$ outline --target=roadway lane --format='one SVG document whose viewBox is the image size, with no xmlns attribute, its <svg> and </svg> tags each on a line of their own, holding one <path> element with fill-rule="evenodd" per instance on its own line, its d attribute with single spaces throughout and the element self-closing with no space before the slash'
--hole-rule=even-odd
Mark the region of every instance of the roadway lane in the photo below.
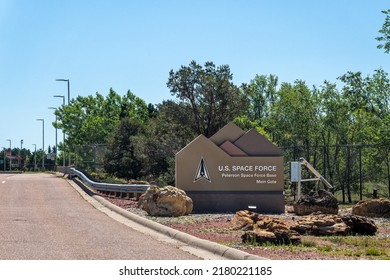
<svg viewBox="0 0 390 280">
<path fill-rule="evenodd" d="M 107 259 L 117 260 L 132 259 L 141 260 L 152 259 L 156 260 L 179 259 L 196 259 L 195 256 L 162 242 L 156 240 L 116 221 L 96 209 L 83 199 L 65 180 L 49 174 L 0 174 L 0 259 L 33 260 L 53 259 L 57 260 L 80 259 L 85 260 L 90 259 L 94 260 Z"/>
</svg>

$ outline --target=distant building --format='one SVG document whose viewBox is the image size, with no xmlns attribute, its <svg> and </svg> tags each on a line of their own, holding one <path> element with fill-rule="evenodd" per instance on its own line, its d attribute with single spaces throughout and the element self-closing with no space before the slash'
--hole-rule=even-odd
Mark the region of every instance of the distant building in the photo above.
<svg viewBox="0 0 390 280">
<path fill-rule="evenodd" d="M 11 162 L 11 168 L 14 169 L 22 169 L 24 165 L 24 161 L 21 157 L 17 156 L 12 156 L 10 152 L 6 152 L 6 159 L 7 163 L 10 162 Z"/>
</svg>

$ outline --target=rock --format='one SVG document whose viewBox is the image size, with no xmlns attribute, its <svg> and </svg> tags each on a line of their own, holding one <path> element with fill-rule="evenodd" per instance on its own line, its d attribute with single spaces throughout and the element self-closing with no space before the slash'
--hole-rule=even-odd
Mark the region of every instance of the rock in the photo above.
<svg viewBox="0 0 390 280">
<path fill-rule="evenodd" d="M 339 235 L 356 234 L 373 235 L 377 232 L 377 227 L 373 221 L 360 216 L 352 215 L 347 215 L 343 216 L 331 214 L 312 214 L 305 217 L 296 220 L 296 224 L 291 227 L 291 229 L 296 231 L 301 234 L 306 234 L 320 236 Z"/>
<path fill-rule="evenodd" d="M 279 219 L 266 216 L 259 216 L 256 222 L 255 223 L 254 228 L 259 228 L 265 230 L 274 231 L 278 230 L 287 231 L 289 230 L 289 226 L 286 223 Z"/>
<path fill-rule="evenodd" d="M 312 214 L 302 218 L 296 220 L 296 224 L 291 227 L 291 229 L 296 231 L 301 234 L 305 234 L 321 236 L 336 235 L 347 235 L 350 231 L 350 227 L 345 224 L 343 220 L 339 215 L 329 214 Z"/>
<path fill-rule="evenodd" d="M 142 209 L 152 216 L 178 216 L 187 215 L 191 213 L 193 209 L 192 199 L 186 195 L 186 193 L 182 190 L 172 186 L 161 187 L 155 186 L 151 186 L 140 198 L 138 203 L 138 207 Z"/>
<path fill-rule="evenodd" d="M 244 243 L 259 244 L 263 244 L 268 242 L 274 244 L 295 244 L 300 243 L 301 237 L 296 231 L 290 230 L 289 226 L 286 223 L 279 219 L 261 215 L 256 213 L 251 212 L 247 210 L 237 211 L 233 218 L 231 224 L 234 229 L 240 229 L 246 231 L 242 236 L 242 240 Z"/>
<path fill-rule="evenodd" d="M 294 212 L 298 215 L 308 215 L 313 213 L 317 213 L 319 212 L 325 214 L 338 214 L 338 202 L 334 195 L 327 191 L 323 190 L 319 190 L 313 195 L 306 195 L 301 197 L 294 205 Z"/>
<path fill-rule="evenodd" d="M 342 218 L 345 224 L 349 226 L 351 229 L 351 233 L 355 234 L 368 235 L 375 235 L 378 229 L 373 220 L 361 216 L 353 215 L 343 215 Z"/>
<path fill-rule="evenodd" d="M 379 199 L 372 199 L 358 202 L 357 204 L 353 206 L 352 210 L 352 214 L 362 216 L 371 217 L 375 217 L 390 218 L 390 199 L 387 199 L 381 198 Z"/>
<path fill-rule="evenodd" d="M 246 210 L 240 210 L 242 211 L 237 211 L 233 217 L 232 222 L 231 220 L 232 229 L 237 230 L 244 230 L 244 231 L 248 230 L 252 230 L 255 223 L 256 221 L 257 223 L 258 218 L 257 218 L 259 214 Z"/>
</svg>

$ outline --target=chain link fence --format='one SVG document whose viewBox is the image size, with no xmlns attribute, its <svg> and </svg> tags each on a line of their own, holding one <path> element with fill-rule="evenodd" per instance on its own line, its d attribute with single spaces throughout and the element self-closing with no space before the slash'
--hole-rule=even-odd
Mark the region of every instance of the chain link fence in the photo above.
<svg viewBox="0 0 390 280">
<path fill-rule="evenodd" d="M 284 147 L 280 148 L 284 151 L 285 173 L 285 188 L 288 193 L 295 195 L 296 189 L 296 185 L 290 181 L 290 162 L 297 161 L 302 157 L 306 159 L 325 179 L 333 185 L 335 189 L 334 193 L 340 202 L 345 203 L 352 203 L 357 201 L 375 196 L 382 197 L 390 197 L 390 147 L 377 145 L 333 145 L 329 146 L 302 146 Z M 94 145 L 80 145 L 76 147 L 75 152 L 76 154 L 75 161 L 76 168 L 90 172 L 100 173 L 104 172 L 104 158 L 108 150 L 107 144 L 96 144 Z M 320 188 L 322 183 L 318 182 L 306 182 L 302 184 L 304 194 Z M 311 178 L 315 176 L 302 167 L 302 178 Z"/>
<path fill-rule="evenodd" d="M 93 172 L 98 173 L 104 173 L 104 159 L 105 155 L 108 151 L 107 144 L 95 144 L 93 145 L 80 145 L 76 146 L 75 151 L 75 165 L 77 169 L 83 170 L 89 173 Z"/>
<path fill-rule="evenodd" d="M 377 145 L 365 145 L 344 145 L 316 146 L 310 147 L 298 146 L 283 148 L 284 152 L 284 160 L 287 174 L 290 162 L 297 161 L 302 157 L 306 159 L 328 181 L 334 186 L 336 197 L 343 203 L 352 203 L 363 199 L 375 197 L 390 197 L 390 147 Z M 317 182 L 305 182 L 304 186 L 306 193 L 319 187 Z M 288 176 L 286 176 L 286 187 L 294 193 L 295 187 L 289 180 Z M 302 178 L 314 177 L 308 172 L 302 172 Z M 306 170 L 302 167 L 302 171 Z"/>
</svg>

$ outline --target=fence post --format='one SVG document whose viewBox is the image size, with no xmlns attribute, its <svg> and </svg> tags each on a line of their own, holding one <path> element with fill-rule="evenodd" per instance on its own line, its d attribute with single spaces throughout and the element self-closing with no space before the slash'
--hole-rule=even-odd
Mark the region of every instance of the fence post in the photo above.
<svg viewBox="0 0 390 280">
<path fill-rule="evenodd" d="M 324 144 L 323 149 L 322 153 L 323 151 L 323 177 L 327 178 L 326 177 L 326 147 Z"/>
<path fill-rule="evenodd" d="M 359 174 L 360 178 L 359 179 L 360 195 L 360 200 L 363 200 L 363 194 L 362 190 L 363 186 L 363 182 L 362 165 L 362 145 L 359 145 Z"/>
<path fill-rule="evenodd" d="M 347 191 L 348 203 L 350 203 L 352 202 L 351 195 L 351 185 L 352 181 L 351 162 L 351 158 L 350 145 L 347 145 Z"/>
<path fill-rule="evenodd" d="M 378 197 L 378 191 L 379 190 L 375 189 L 373 191 L 373 199 L 377 199 Z"/>
<path fill-rule="evenodd" d="M 94 172 L 96 172 L 96 149 L 97 145 L 95 145 L 97 144 L 93 145 L 93 156 L 94 158 L 93 157 L 94 163 Z"/>
</svg>

